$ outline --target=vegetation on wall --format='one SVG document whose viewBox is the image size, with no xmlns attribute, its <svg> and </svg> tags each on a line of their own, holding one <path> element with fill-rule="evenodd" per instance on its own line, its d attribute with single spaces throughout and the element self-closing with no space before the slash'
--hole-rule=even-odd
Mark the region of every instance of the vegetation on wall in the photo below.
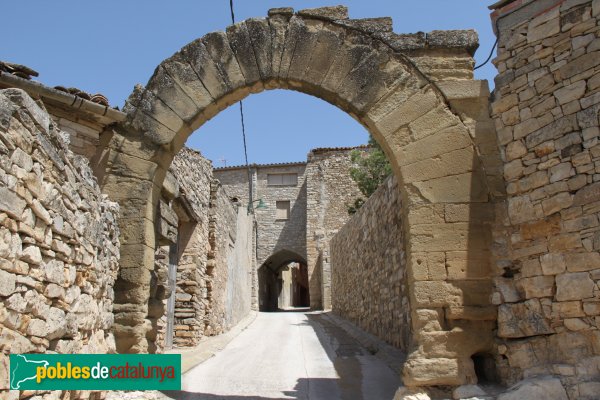
<svg viewBox="0 0 600 400">
<path fill-rule="evenodd" d="M 368 143 L 370 148 L 367 152 L 356 149 L 351 152 L 351 160 L 354 165 L 350 170 L 351 177 L 357 184 L 359 189 L 366 199 L 358 198 L 350 205 L 348 205 L 348 214 L 355 214 L 365 201 L 370 197 L 392 172 L 391 166 L 379 144 L 370 135 Z"/>
</svg>

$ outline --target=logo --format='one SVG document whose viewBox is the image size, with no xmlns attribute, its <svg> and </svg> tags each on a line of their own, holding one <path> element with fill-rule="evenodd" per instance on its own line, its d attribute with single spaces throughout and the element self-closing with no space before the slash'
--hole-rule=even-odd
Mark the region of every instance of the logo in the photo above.
<svg viewBox="0 0 600 400">
<path fill-rule="evenodd" d="M 10 354 L 10 389 L 15 390 L 181 390 L 181 356 L 177 354 Z"/>
</svg>

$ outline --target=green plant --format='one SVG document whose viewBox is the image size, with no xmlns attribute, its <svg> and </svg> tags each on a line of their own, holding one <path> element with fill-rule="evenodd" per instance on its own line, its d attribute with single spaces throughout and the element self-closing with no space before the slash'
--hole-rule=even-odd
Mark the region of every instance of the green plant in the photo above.
<svg viewBox="0 0 600 400">
<path fill-rule="evenodd" d="M 351 152 L 351 160 L 354 165 L 350 170 L 350 176 L 357 184 L 360 191 L 366 198 L 370 197 L 392 172 L 391 166 L 379 144 L 370 136 L 368 141 L 369 147 L 368 151 L 363 151 L 356 149 Z M 365 200 L 357 198 L 352 206 L 348 206 L 348 210 L 349 214 L 353 214 L 361 207 Z"/>
</svg>

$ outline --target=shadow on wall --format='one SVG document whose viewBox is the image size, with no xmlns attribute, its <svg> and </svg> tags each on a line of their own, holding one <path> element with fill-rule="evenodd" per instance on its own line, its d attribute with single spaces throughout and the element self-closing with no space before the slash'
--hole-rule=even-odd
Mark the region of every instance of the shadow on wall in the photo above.
<svg viewBox="0 0 600 400">
<path fill-rule="evenodd" d="M 290 211 L 289 219 L 284 224 L 273 249 L 270 254 L 274 254 L 281 250 L 286 249 L 292 250 L 300 256 L 302 260 L 306 260 L 306 231 L 307 219 L 306 215 L 307 199 L 307 186 L 305 181 L 302 186 L 297 197 L 293 202 L 293 206 Z"/>
<path fill-rule="evenodd" d="M 480 249 L 492 249 L 492 225 L 494 221 L 494 210 L 493 199 L 488 197 L 491 192 L 487 186 L 488 182 L 485 176 L 473 172 L 471 176 L 470 201 L 467 212 L 468 218 L 467 252 L 464 272 L 455 278 L 463 278 L 463 289 L 465 306 L 473 306 L 486 311 L 482 313 L 485 317 L 468 318 L 465 314 L 464 318 L 470 320 L 445 320 L 451 330 L 459 324 L 466 330 L 472 330 L 472 337 L 479 337 L 471 346 L 471 359 L 466 361 L 473 363 L 473 371 L 476 379 L 479 384 L 499 382 L 494 356 L 493 331 L 497 328 L 495 307 L 491 303 L 492 288 L 491 271 L 492 256 L 489 250 Z M 477 159 L 474 155 L 472 162 L 472 171 L 482 171 Z M 452 273 L 458 273 L 457 269 L 449 268 L 448 279 L 453 279 Z M 446 265 L 452 265 L 451 255 L 446 255 Z M 479 142 L 485 139 L 479 136 Z M 481 335 L 486 331 L 490 333 L 486 335 Z"/>
<path fill-rule="evenodd" d="M 259 293 L 259 311 L 264 312 L 270 312 L 277 311 L 278 305 L 278 300 L 281 289 L 278 284 L 277 279 L 277 274 L 264 264 L 258 271 Z"/>
</svg>

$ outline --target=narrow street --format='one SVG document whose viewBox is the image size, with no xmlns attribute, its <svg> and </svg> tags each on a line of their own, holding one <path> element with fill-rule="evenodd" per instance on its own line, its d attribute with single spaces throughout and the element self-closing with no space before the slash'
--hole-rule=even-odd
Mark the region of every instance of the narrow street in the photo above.
<svg viewBox="0 0 600 400">
<path fill-rule="evenodd" d="M 400 377 L 378 358 L 370 354 L 368 350 L 361 346 L 343 330 L 319 313 L 303 312 L 282 312 L 278 313 L 260 313 L 252 324 L 228 344 L 226 348 L 215 356 L 189 371 L 183 378 L 183 392 L 169 395 L 179 399 L 197 400 L 210 399 L 301 399 L 322 400 L 348 399 L 391 400 L 400 384 Z"/>
</svg>

